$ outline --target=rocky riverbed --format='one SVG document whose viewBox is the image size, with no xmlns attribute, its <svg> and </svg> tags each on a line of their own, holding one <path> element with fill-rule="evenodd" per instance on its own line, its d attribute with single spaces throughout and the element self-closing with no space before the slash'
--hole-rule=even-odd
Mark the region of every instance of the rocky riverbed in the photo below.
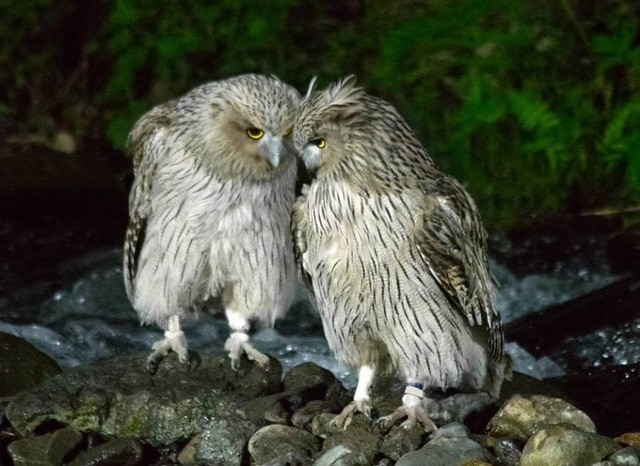
<svg viewBox="0 0 640 466">
<path fill-rule="evenodd" d="M 264 371 L 245 360 L 238 372 L 232 370 L 225 353 L 193 355 L 191 366 L 181 365 L 173 355 L 165 359 L 153 375 L 145 369 L 145 354 L 111 358 L 60 371 L 53 362 L 26 342 L 1 333 L 0 338 L 2 384 L 0 388 L 0 464 L 29 465 L 283 465 L 500 465 L 632 465 L 640 463 L 640 424 L 634 429 L 611 418 L 606 426 L 595 424 L 585 400 L 573 399 L 563 392 L 563 379 L 540 381 L 518 373 L 504 385 L 501 400 L 487 404 L 484 399 L 457 393 L 434 401 L 429 408 L 439 430 L 426 434 L 420 426 L 408 430 L 396 425 L 385 431 L 359 413 L 345 431 L 333 429 L 330 421 L 350 401 L 352 393 L 329 371 L 309 362 L 293 367 L 284 374 L 278 359 L 270 358 L 269 370 Z M 613 412 L 638 409 L 639 367 L 625 366 L 625 370 L 614 376 L 627 383 L 609 402 Z M 400 402 L 400 385 L 384 380 L 374 388 L 374 418 L 390 413 Z M 569 386 L 583 385 L 575 373 Z"/>
</svg>

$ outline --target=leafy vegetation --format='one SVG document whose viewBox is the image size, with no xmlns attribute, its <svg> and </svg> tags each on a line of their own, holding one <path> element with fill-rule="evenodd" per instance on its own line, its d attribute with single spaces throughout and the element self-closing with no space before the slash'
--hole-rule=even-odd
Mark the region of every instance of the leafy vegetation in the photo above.
<svg viewBox="0 0 640 466">
<path fill-rule="evenodd" d="M 247 0 L 160 0 L 90 0 L 77 7 L 57 6 L 50 0 L 23 2 L 8 0 L 18 22 L 0 28 L 0 58 L 13 66 L 0 69 L 0 86 L 11 91 L 0 99 L 0 118 L 3 132 L 40 131 L 44 120 L 48 128 L 63 125 L 81 140 L 92 136 L 86 126 L 102 129 L 94 136 L 104 138 L 120 150 L 132 123 L 154 104 L 177 96 L 201 82 L 244 72 L 273 73 L 304 90 L 311 76 L 317 75 L 322 85 L 353 72 L 368 91 L 380 95 L 398 106 L 442 167 L 466 183 L 492 227 L 508 227 L 525 218 L 606 207 L 620 209 L 637 206 L 640 192 L 640 4 L 633 0 L 554 0 L 438 0 L 431 2 L 367 0 L 333 1 L 284 0 L 261 5 Z M 43 26 L 59 31 L 72 19 L 82 18 L 87 23 L 71 54 L 60 42 L 43 40 Z M 85 63 L 83 93 L 65 94 L 57 107 L 49 107 L 43 116 L 41 102 L 57 98 L 51 83 L 63 88 L 78 63 Z"/>
</svg>

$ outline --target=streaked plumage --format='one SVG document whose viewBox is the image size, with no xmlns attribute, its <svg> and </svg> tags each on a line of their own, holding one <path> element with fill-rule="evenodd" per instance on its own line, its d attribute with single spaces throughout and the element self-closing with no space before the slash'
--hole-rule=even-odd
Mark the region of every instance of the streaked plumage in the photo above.
<svg viewBox="0 0 640 466">
<path fill-rule="evenodd" d="M 156 107 L 143 116 L 135 125 L 129 137 L 129 147 L 133 160 L 135 179 L 129 197 L 130 222 L 125 243 L 124 269 L 127 293 L 142 322 L 158 324 L 166 330 L 165 339 L 155 344 L 150 362 L 155 362 L 170 350 L 175 350 L 183 361 L 187 359 L 186 343 L 178 320 L 210 297 L 221 296 L 232 332 L 226 346 L 235 364 L 243 351 L 262 364 L 268 360 L 250 346 L 246 333 L 252 320 L 269 325 L 286 309 L 295 279 L 293 257 L 288 226 L 294 195 L 296 164 L 289 134 L 299 97 L 298 92 L 274 77 L 244 75 L 202 85 L 180 98 Z"/>
<path fill-rule="evenodd" d="M 346 424 L 355 410 L 368 412 L 370 408 L 369 386 L 376 373 L 385 372 L 396 374 L 407 383 L 403 404 L 389 420 L 407 416 L 409 425 L 418 420 L 428 428 L 434 428 L 421 401 L 422 390 L 456 388 L 469 392 L 486 391 L 496 397 L 502 384 L 504 368 L 503 336 L 498 313 L 493 302 L 494 286 L 486 262 L 486 235 L 473 200 L 456 180 L 440 172 L 396 109 L 381 99 L 366 94 L 348 79 L 305 98 L 295 124 L 294 142 L 307 167 L 316 172 L 316 178 L 296 202 L 292 216 L 292 232 L 303 279 L 311 286 L 322 318 L 327 339 L 336 356 L 359 370 L 359 383 L 353 403 L 345 409 L 338 421 Z"/>
</svg>

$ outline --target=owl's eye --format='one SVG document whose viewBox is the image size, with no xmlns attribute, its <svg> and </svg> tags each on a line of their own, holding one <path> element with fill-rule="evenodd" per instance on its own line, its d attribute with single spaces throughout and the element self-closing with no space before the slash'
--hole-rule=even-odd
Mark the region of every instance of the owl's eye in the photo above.
<svg viewBox="0 0 640 466">
<path fill-rule="evenodd" d="M 284 133 L 284 135 L 285 137 L 290 135 L 292 133 L 293 127 L 289 127 Z"/>
<path fill-rule="evenodd" d="M 319 148 L 322 149 L 326 147 L 326 141 L 322 138 L 316 138 L 311 140 L 308 142 L 315 145 Z"/>
<path fill-rule="evenodd" d="M 264 134 L 264 131 L 260 129 L 253 127 L 247 129 L 247 135 L 252 139 L 256 140 L 262 138 Z"/>
</svg>

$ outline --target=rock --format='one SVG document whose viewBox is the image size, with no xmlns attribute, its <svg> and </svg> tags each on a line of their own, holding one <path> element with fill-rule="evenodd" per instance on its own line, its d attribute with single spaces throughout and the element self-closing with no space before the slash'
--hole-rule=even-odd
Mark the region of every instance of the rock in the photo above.
<svg viewBox="0 0 640 466">
<path fill-rule="evenodd" d="M 384 438 L 380 447 L 380 452 L 392 460 L 397 461 L 403 455 L 411 451 L 418 449 L 423 443 L 426 436 L 423 428 L 418 424 L 411 429 L 407 429 L 394 425 Z"/>
<path fill-rule="evenodd" d="M 0 400 L 10 398 L 23 391 L 36 388 L 49 378 L 61 372 L 60 368 L 55 361 L 26 341 L 12 335 L 0 332 Z"/>
<path fill-rule="evenodd" d="M 640 362 L 628 365 L 597 367 L 577 371 L 569 372 L 563 377 L 553 380 L 559 387 L 574 403 L 577 407 L 587 413 L 596 424 L 602 434 L 614 437 L 626 432 L 634 432 L 640 424 Z"/>
<path fill-rule="evenodd" d="M 458 466 L 466 462 L 475 461 L 487 462 L 491 464 L 494 460 L 490 453 L 479 444 L 471 439 L 467 435 L 468 431 L 463 425 L 456 423 L 452 423 L 439 429 L 431 436 L 431 440 L 427 442 L 425 446 L 418 450 L 405 454 L 397 461 L 396 466 L 420 466 L 424 465 L 435 466 Z"/>
<path fill-rule="evenodd" d="M 640 466 L 640 446 L 632 446 L 617 451 L 612 454 L 609 459 L 615 466 Z"/>
<path fill-rule="evenodd" d="M 143 460 L 144 454 L 141 444 L 133 439 L 113 439 L 90 449 L 80 454 L 71 462 L 66 466 L 132 466 L 140 464 Z"/>
<path fill-rule="evenodd" d="M 519 464 L 522 452 L 515 442 L 509 439 L 504 438 L 502 439 L 497 439 L 493 446 L 493 450 L 498 462 L 502 466 L 518 466 Z"/>
<path fill-rule="evenodd" d="M 283 380 L 283 385 L 286 392 L 300 394 L 304 404 L 312 400 L 324 399 L 329 388 L 337 384 L 341 385 L 332 372 L 317 365 L 311 362 L 307 362 L 294 367 L 286 374 Z"/>
<path fill-rule="evenodd" d="M 367 464 L 365 456 L 354 452 L 342 445 L 338 445 L 323 453 L 313 464 L 313 466 L 353 466 Z"/>
<path fill-rule="evenodd" d="M 623 445 L 627 445 L 631 446 L 640 445 L 640 432 L 629 432 L 631 433 L 626 433 L 619 436 L 614 439 L 618 442 Z"/>
<path fill-rule="evenodd" d="M 313 454 L 320 450 L 320 440 L 310 433 L 304 430 L 293 427 L 274 424 L 264 427 L 256 432 L 251 438 L 248 446 L 249 452 L 255 463 L 260 465 L 267 463 L 276 459 L 280 459 L 286 463 L 301 464 L 309 464 Z"/>
<path fill-rule="evenodd" d="M 239 372 L 232 371 L 226 354 L 203 355 L 198 367 L 190 371 L 172 354 L 163 360 L 156 374 L 152 375 L 145 370 L 146 354 L 99 361 L 87 366 L 71 369 L 46 381 L 41 388 L 17 396 L 7 408 L 7 416 L 12 425 L 23 435 L 30 433 L 45 420 L 52 419 L 67 424 L 79 430 L 96 432 L 109 437 L 136 438 L 153 445 L 169 444 L 191 438 L 202 429 L 206 421 L 238 420 L 238 407 L 249 399 L 278 391 L 280 387 L 280 363 L 274 359 L 270 360 L 270 371 L 262 371 L 255 365 L 243 359 Z"/>
<path fill-rule="evenodd" d="M 355 464 L 371 464 L 374 458 L 379 451 L 382 440 L 382 435 L 378 432 L 373 432 L 370 420 L 361 414 L 355 414 L 352 421 L 344 431 L 331 431 L 323 445 L 323 450 L 327 450 L 340 445 L 356 453 L 359 461 L 364 458 L 365 462 Z"/>
<path fill-rule="evenodd" d="M 295 412 L 291 418 L 291 423 L 296 427 L 303 429 L 305 429 L 309 427 L 314 417 L 319 414 L 331 412 L 331 403 L 324 400 L 312 400 L 303 407 Z"/>
<path fill-rule="evenodd" d="M 178 463 L 183 466 L 191 466 L 195 465 L 196 461 L 196 456 L 201 440 L 201 434 L 198 434 L 192 438 L 179 453 L 177 457 Z"/>
<path fill-rule="evenodd" d="M 8 451 L 15 466 L 57 466 L 62 464 L 66 456 L 76 448 L 81 442 L 83 437 L 81 433 L 71 428 L 63 428 L 52 433 L 40 436 L 30 437 L 15 441 L 9 444 Z"/>
<path fill-rule="evenodd" d="M 332 434 L 331 423 L 336 416 L 336 414 L 330 413 L 321 413 L 314 417 L 311 423 L 311 431 L 315 436 L 320 437 L 326 439 Z"/>
<path fill-rule="evenodd" d="M 237 415 L 232 414 L 222 417 L 216 418 L 212 418 L 204 425 L 195 456 L 196 464 L 213 464 L 221 466 L 234 466 L 240 464 L 246 452 L 247 444 L 253 433 L 257 430 L 259 426 Z"/>
<path fill-rule="evenodd" d="M 260 425 L 265 425 L 268 423 L 288 424 L 291 416 L 282 404 L 290 404 L 291 397 L 286 393 L 277 393 L 279 394 L 269 395 L 253 399 L 247 402 L 240 408 L 245 417 L 249 420 Z M 298 399 L 296 404 L 300 404 Z"/>
<path fill-rule="evenodd" d="M 519 466 L 555 466 L 560 465 L 589 466 L 593 463 L 601 460 L 618 447 L 613 440 L 578 428 L 570 424 L 559 424 L 546 426 L 531 436 L 524 448 Z"/>
<path fill-rule="evenodd" d="M 488 434 L 494 437 L 505 437 L 526 442 L 529 437 L 545 425 L 552 424 L 569 423 L 587 432 L 596 432 L 595 425 L 587 415 L 562 399 L 535 395 L 524 396 L 514 395 L 507 402 L 490 421 L 487 427 Z"/>
</svg>

